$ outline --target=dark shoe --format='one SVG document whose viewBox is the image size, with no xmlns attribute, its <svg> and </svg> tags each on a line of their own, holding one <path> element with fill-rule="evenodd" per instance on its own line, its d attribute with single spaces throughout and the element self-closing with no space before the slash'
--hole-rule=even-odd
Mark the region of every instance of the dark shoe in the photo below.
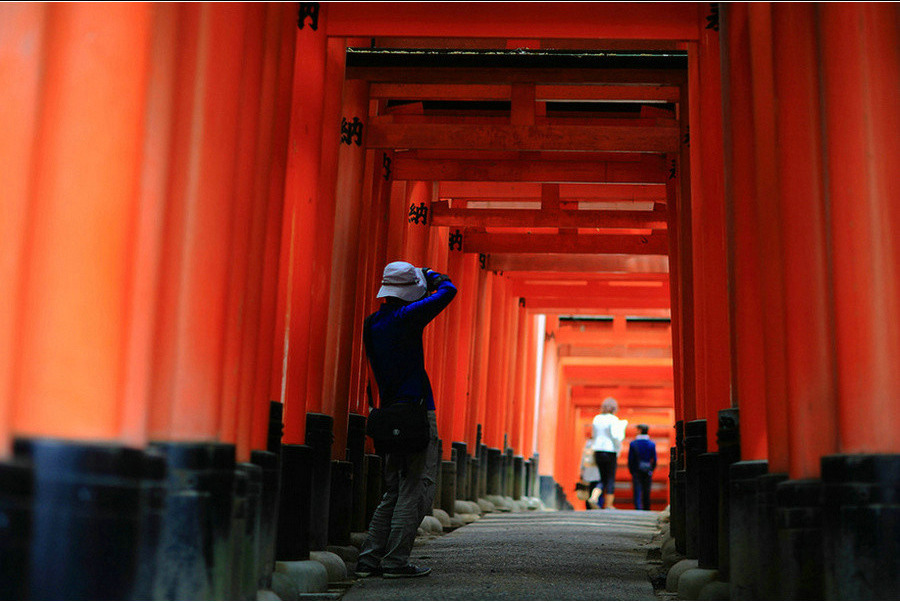
<svg viewBox="0 0 900 602">
<path fill-rule="evenodd" d="M 383 575 L 383 569 L 380 567 L 371 568 L 367 567 L 356 567 L 358 568 L 354 571 L 357 578 L 377 577 Z"/>
<path fill-rule="evenodd" d="M 419 567 L 409 564 L 405 566 L 391 569 L 385 569 L 383 573 L 383 578 L 400 578 L 421 577 L 427 575 L 431 572 L 431 568 L 427 567 Z"/>
</svg>

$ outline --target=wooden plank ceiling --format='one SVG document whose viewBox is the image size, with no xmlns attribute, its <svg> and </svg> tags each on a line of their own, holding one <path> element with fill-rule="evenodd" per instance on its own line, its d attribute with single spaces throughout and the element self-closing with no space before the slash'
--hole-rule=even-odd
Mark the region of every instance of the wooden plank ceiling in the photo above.
<svg viewBox="0 0 900 602">
<path fill-rule="evenodd" d="M 348 50 L 347 78 L 368 80 L 372 102 L 363 139 L 365 146 L 390 156 L 393 180 L 435 181 L 436 199 L 429 208 L 428 226 L 446 228 L 462 242 L 454 248 L 484 256 L 483 265 L 511 277 L 514 294 L 525 299 L 529 310 L 549 313 L 666 312 L 670 298 L 667 268 L 669 209 L 667 191 L 672 156 L 680 150 L 679 104 L 686 77 L 686 56 L 674 50 L 600 52 L 547 50 L 352 48 Z"/>
</svg>

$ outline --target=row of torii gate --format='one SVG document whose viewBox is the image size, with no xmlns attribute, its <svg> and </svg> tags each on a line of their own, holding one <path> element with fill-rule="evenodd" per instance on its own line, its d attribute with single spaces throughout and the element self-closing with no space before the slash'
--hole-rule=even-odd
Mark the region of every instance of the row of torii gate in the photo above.
<svg viewBox="0 0 900 602">
<path fill-rule="evenodd" d="M 0 189 L 4 189 L 0 276 L 10 287 L 0 300 L 0 433 L 9 473 L 40 481 L 58 476 L 34 446 L 50 440 L 56 460 L 108 445 L 117 453 L 162 442 L 188 446 L 215 442 L 240 465 L 267 447 L 271 401 L 283 402 L 284 444 L 304 443 L 308 413 L 332 417 L 334 460 L 344 459 L 349 416 L 366 414 L 366 366 L 361 347 L 362 317 L 372 311 L 382 266 L 398 257 L 451 275 L 461 295 L 427 331 L 427 363 L 436 391 L 441 439 L 513 449 L 567 489 L 575 482 L 586 425 L 605 395 L 617 396 L 630 423 L 651 422 L 661 453 L 656 506 L 671 504 L 673 532 L 681 552 L 719 570 L 734 596 L 867 598 L 897 590 L 898 403 L 900 399 L 900 249 L 891 234 L 900 224 L 896 170 L 900 101 L 896 4 L 696 3 L 372 3 L 83 5 L 5 5 L 0 22 L 3 95 Z M 75 538 L 53 552 L 78 557 Z M 719 525 L 718 539 L 698 537 L 710 525 Z M 722 475 L 711 490 L 698 473 Z"/>
</svg>

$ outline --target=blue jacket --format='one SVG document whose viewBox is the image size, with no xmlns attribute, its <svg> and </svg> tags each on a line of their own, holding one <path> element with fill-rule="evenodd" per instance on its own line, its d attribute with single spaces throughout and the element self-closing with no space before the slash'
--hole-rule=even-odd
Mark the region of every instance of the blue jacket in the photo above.
<svg viewBox="0 0 900 602">
<path fill-rule="evenodd" d="M 628 465 L 629 471 L 633 474 L 642 472 L 648 473 L 655 469 L 657 463 L 656 446 L 654 442 L 646 435 L 639 435 L 629 444 Z"/>
<path fill-rule="evenodd" d="M 430 295 L 408 304 L 383 303 L 381 308 L 367 319 L 371 330 L 366 348 L 368 359 L 378 386 L 382 408 L 396 401 L 413 401 L 424 397 L 429 409 L 435 410 L 433 392 L 425 368 L 422 338 L 423 330 L 455 297 L 458 289 L 447 279 Z"/>
</svg>

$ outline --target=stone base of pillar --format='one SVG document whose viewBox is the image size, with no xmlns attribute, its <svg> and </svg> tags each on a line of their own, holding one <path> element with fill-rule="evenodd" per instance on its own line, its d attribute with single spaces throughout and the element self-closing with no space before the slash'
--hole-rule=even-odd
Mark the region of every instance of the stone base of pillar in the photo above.
<svg viewBox="0 0 900 602">
<path fill-rule="evenodd" d="M 841 455 L 822 457 L 822 474 L 824 507 L 823 528 L 825 583 L 825 599 L 895 599 L 900 591 L 900 454 L 868 455 Z"/>
</svg>

